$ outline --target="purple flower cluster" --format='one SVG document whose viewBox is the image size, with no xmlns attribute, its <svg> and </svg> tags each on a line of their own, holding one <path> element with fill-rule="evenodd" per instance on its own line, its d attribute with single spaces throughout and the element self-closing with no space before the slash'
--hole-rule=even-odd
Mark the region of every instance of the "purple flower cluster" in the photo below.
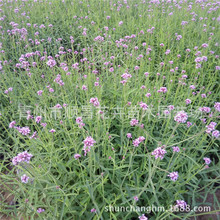
<svg viewBox="0 0 220 220">
<path fill-rule="evenodd" d="M 97 142 L 90 136 L 89 136 L 83 141 L 84 145 L 83 149 L 84 153 L 84 156 L 86 156 L 89 151 L 90 153 L 91 147 Z"/>
<path fill-rule="evenodd" d="M 91 105 L 92 103 L 94 107 L 98 107 L 100 104 L 97 97 L 93 98 L 91 98 L 90 101 Z"/>
<path fill-rule="evenodd" d="M 151 154 L 151 155 L 155 156 L 155 160 L 156 159 L 160 158 L 161 160 L 165 157 L 163 156 L 168 152 L 161 147 L 159 147 L 155 149 Z"/>
<path fill-rule="evenodd" d="M 130 121 L 130 125 L 133 126 L 138 125 L 138 120 L 137 119 L 133 119 Z"/>
<path fill-rule="evenodd" d="M 174 118 L 175 121 L 181 123 L 185 123 L 187 121 L 188 117 L 187 113 L 183 111 L 179 111 L 181 112 L 178 112 Z"/>
<path fill-rule="evenodd" d="M 208 166 L 211 162 L 210 158 L 204 157 L 203 159 Z"/>
<path fill-rule="evenodd" d="M 175 182 L 178 178 L 178 172 L 173 172 L 167 175 L 168 176 L 169 176 L 171 180 Z"/>
<path fill-rule="evenodd" d="M 184 200 L 176 200 L 176 206 L 181 208 L 186 209 L 184 208 L 188 205 L 187 204 Z"/>
<path fill-rule="evenodd" d="M 79 128 L 81 128 L 86 125 L 83 123 L 83 121 L 82 117 L 77 117 L 76 120 L 77 125 L 78 123 Z"/>
<path fill-rule="evenodd" d="M 133 141 L 133 143 L 134 147 L 138 147 L 140 143 L 144 141 L 145 139 L 145 137 L 141 136 L 139 137 Z"/>
<path fill-rule="evenodd" d="M 30 161 L 30 160 L 33 156 L 34 155 L 30 154 L 26 151 L 25 151 L 21 153 L 20 153 L 12 159 L 13 166 L 14 165 L 18 165 L 20 163 L 24 163 L 22 162 L 29 163 Z"/>
<path fill-rule="evenodd" d="M 21 181 L 24 183 L 28 183 L 29 177 L 25 174 L 21 176 Z"/>
<path fill-rule="evenodd" d="M 207 130 L 206 128 L 206 133 L 210 134 L 212 131 L 212 136 L 216 138 L 220 137 L 219 136 L 219 131 L 217 130 L 215 130 L 215 126 L 218 124 L 214 122 L 210 122 L 210 124 L 206 126 Z"/>
</svg>

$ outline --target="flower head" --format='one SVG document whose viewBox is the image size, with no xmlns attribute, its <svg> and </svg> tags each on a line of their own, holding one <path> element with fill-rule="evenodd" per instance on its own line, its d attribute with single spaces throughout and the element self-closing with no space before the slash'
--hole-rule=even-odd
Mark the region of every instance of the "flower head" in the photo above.
<svg viewBox="0 0 220 220">
<path fill-rule="evenodd" d="M 173 172 L 167 175 L 168 176 L 169 176 L 172 181 L 176 181 L 178 178 L 178 172 Z"/>
<path fill-rule="evenodd" d="M 93 104 L 93 106 L 98 107 L 100 104 L 97 97 L 93 98 L 91 98 L 90 101 L 91 104 Z"/>
<path fill-rule="evenodd" d="M 21 177 L 21 181 L 24 183 L 28 183 L 28 181 L 29 177 L 25 174 L 22 176 Z"/>
<path fill-rule="evenodd" d="M 203 159 L 208 166 L 211 162 L 210 158 L 204 157 Z"/>
<path fill-rule="evenodd" d="M 216 110 L 216 111 L 220 112 L 220 102 L 216 102 L 214 106 L 214 107 Z"/>
<path fill-rule="evenodd" d="M 41 119 L 42 121 L 42 116 L 37 116 L 35 119 L 36 123 L 40 123 Z"/>
<path fill-rule="evenodd" d="M 175 206 L 179 207 L 184 208 L 184 210 L 187 204 L 184 200 L 176 200 L 177 205 Z"/>
<path fill-rule="evenodd" d="M 82 156 L 79 154 L 74 154 L 74 157 L 76 160 L 80 158 Z"/>
<path fill-rule="evenodd" d="M 133 197 L 135 201 L 138 201 L 138 199 L 139 201 L 138 196 L 135 196 Z"/>
<path fill-rule="evenodd" d="M 39 213 L 41 213 L 45 211 L 44 209 L 40 208 L 38 208 L 37 211 Z"/>
<path fill-rule="evenodd" d="M 52 59 L 49 59 L 47 63 L 47 65 L 51 68 L 55 66 L 56 65 L 56 61 Z"/>
<path fill-rule="evenodd" d="M 148 218 L 143 214 L 137 218 L 139 218 L 139 220 L 148 220 Z"/>
<path fill-rule="evenodd" d="M 85 157 L 87 153 L 90 152 L 91 148 L 96 142 L 91 136 L 89 136 L 83 141 L 84 145 L 83 150 L 84 152 Z"/>
<path fill-rule="evenodd" d="M 181 123 L 185 123 L 187 121 L 188 117 L 187 113 L 183 111 L 179 111 L 181 112 L 178 112 L 174 118 L 175 121 Z"/>
<path fill-rule="evenodd" d="M 130 124 L 131 126 L 138 125 L 138 120 L 136 119 L 132 119 L 130 122 Z"/>
<path fill-rule="evenodd" d="M 15 126 L 16 122 L 17 121 L 13 121 L 9 124 L 9 128 L 13 128 Z"/>
<path fill-rule="evenodd" d="M 219 131 L 217 130 L 215 130 L 212 132 L 212 136 L 218 138 L 219 136 Z"/>
<path fill-rule="evenodd" d="M 160 158 L 162 160 L 163 159 L 165 154 L 167 153 L 166 150 L 162 149 L 164 148 L 159 147 L 157 148 L 150 154 L 155 156 L 155 159 Z"/>
<path fill-rule="evenodd" d="M 12 159 L 12 161 L 13 165 L 17 165 L 22 162 L 24 162 L 29 163 L 29 162 L 33 155 L 28 153 L 29 152 L 25 151 L 21 153 L 20 153 Z"/>
</svg>

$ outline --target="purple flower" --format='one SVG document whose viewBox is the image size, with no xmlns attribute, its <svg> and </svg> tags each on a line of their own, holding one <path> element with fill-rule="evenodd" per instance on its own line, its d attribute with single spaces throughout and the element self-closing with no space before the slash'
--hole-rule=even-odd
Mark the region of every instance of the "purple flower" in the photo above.
<svg viewBox="0 0 220 220">
<path fill-rule="evenodd" d="M 74 154 L 74 157 L 76 160 L 80 158 L 82 156 L 79 154 Z"/>
<path fill-rule="evenodd" d="M 140 143 L 139 139 L 135 139 L 133 142 L 134 147 L 138 147 L 141 142 Z"/>
<path fill-rule="evenodd" d="M 47 123 L 41 123 L 41 126 L 46 127 L 47 125 Z"/>
<path fill-rule="evenodd" d="M 148 93 L 144 96 L 149 97 L 151 96 L 151 93 Z"/>
<path fill-rule="evenodd" d="M 215 130 L 212 132 L 212 136 L 218 138 L 219 136 L 219 131 L 217 130 Z"/>
<path fill-rule="evenodd" d="M 187 123 L 187 127 L 189 127 L 193 124 L 192 123 L 188 121 Z"/>
<path fill-rule="evenodd" d="M 16 128 L 19 132 L 20 133 L 25 136 L 30 133 L 30 131 L 29 127 L 25 126 L 27 127 L 21 127 L 23 128 L 17 127 Z"/>
<path fill-rule="evenodd" d="M 187 113 L 183 111 L 179 111 L 181 112 L 178 112 L 174 118 L 175 121 L 181 123 L 185 123 L 187 121 L 188 117 Z"/>
<path fill-rule="evenodd" d="M 204 157 L 203 159 L 208 166 L 211 162 L 210 158 Z"/>
<path fill-rule="evenodd" d="M 138 196 L 135 196 L 133 197 L 135 201 L 138 201 L 138 199 L 139 201 Z"/>
<path fill-rule="evenodd" d="M 45 211 L 44 209 L 40 208 L 38 208 L 37 211 L 39 213 L 41 213 Z"/>
<path fill-rule="evenodd" d="M 37 137 L 37 132 L 36 131 L 28 138 L 32 139 L 36 139 Z"/>
<path fill-rule="evenodd" d="M 17 165 L 22 162 L 24 162 L 29 163 L 29 162 L 33 155 L 28 153 L 29 152 L 25 151 L 21 153 L 20 153 L 12 159 L 12 161 L 13 165 Z"/>
<path fill-rule="evenodd" d="M 91 98 L 90 101 L 91 104 L 93 104 L 93 106 L 98 107 L 100 104 L 97 97 L 93 98 Z"/>
<path fill-rule="evenodd" d="M 145 139 L 145 137 L 141 136 L 137 139 L 141 142 L 143 142 Z"/>
<path fill-rule="evenodd" d="M 14 127 L 16 123 L 16 121 L 12 121 L 9 125 L 9 128 L 14 128 Z"/>
<path fill-rule="evenodd" d="M 87 86 L 85 85 L 83 85 L 82 88 L 82 90 L 88 90 Z"/>
<path fill-rule="evenodd" d="M 84 153 L 84 155 L 85 157 L 87 153 L 90 152 L 91 148 L 91 146 L 92 146 L 97 142 L 90 136 L 89 136 L 83 141 L 84 145 L 83 149 Z"/>
<path fill-rule="evenodd" d="M 190 104 L 191 104 L 191 100 L 190 99 L 186 99 L 185 101 L 187 105 Z"/>
<path fill-rule="evenodd" d="M 178 178 L 178 172 L 173 172 L 168 175 L 166 176 L 169 176 L 171 180 L 175 182 Z"/>
<path fill-rule="evenodd" d="M 130 122 L 130 124 L 131 126 L 138 125 L 138 120 L 136 119 L 132 119 Z"/>
<path fill-rule="evenodd" d="M 96 211 L 96 209 L 94 207 L 92 210 L 91 208 L 91 213 L 95 213 Z"/>
<path fill-rule="evenodd" d="M 40 123 L 41 119 L 42 121 L 42 116 L 37 116 L 35 119 L 36 123 Z"/>
<path fill-rule="evenodd" d="M 79 124 L 83 122 L 82 117 L 77 117 L 76 119 L 76 123 Z"/>
<path fill-rule="evenodd" d="M 203 106 L 205 107 L 200 107 L 199 110 L 200 111 L 207 113 L 209 113 L 211 110 L 211 108 L 207 107 Z"/>
<path fill-rule="evenodd" d="M 147 104 L 142 102 L 141 104 L 140 102 L 140 106 L 143 110 L 147 110 L 148 109 L 148 105 Z"/>
<path fill-rule="evenodd" d="M 114 68 L 112 66 L 109 70 L 110 72 L 114 72 Z"/>
<path fill-rule="evenodd" d="M 177 146 L 173 146 L 175 147 L 171 147 L 173 148 L 173 152 L 179 152 L 180 150 L 181 149 Z"/>
<path fill-rule="evenodd" d="M 203 98 L 206 98 L 207 97 L 206 94 L 201 94 L 202 99 Z"/>
<path fill-rule="evenodd" d="M 214 107 L 216 110 L 216 111 L 220 112 L 220 102 L 216 102 L 214 106 Z"/>
<path fill-rule="evenodd" d="M 51 133 L 55 133 L 57 131 L 55 129 L 51 129 L 49 132 Z"/>
<path fill-rule="evenodd" d="M 24 183 L 28 183 L 28 181 L 29 177 L 25 174 L 22 176 L 21 177 L 21 181 Z"/>
<path fill-rule="evenodd" d="M 214 130 L 216 125 L 218 124 L 214 122 L 210 122 L 210 124 L 206 126 L 207 130 L 206 128 L 206 133 L 210 133 Z"/>
<path fill-rule="evenodd" d="M 168 108 L 171 112 L 175 107 L 173 105 L 169 105 Z"/>
<path fill-rule="evenodd" d="M 47 65 L 51 68 L 55 66 L 56 65 L 56 61 L 52 59 L 49 59 L 47 63 Z"/>
<path fill-rule="evenodd" d="M 175 206 L 179 207 L 184 208 L 184 210 L 187 204 L 184 200 L 176 200 L 177 205 Z"/>
<path fill-rule="evenodd" d="M 139 218 L 139 220 L 148 220 L 148 218 L 143 214 L 137 218 Z"/>
<path fill-rule="evenodd" d="M 155 159 L 160 158 L 162 160 L 163 159 L 165 154 L 167 153 L 166 150 L 162 149 L 164 148 L 159 147 L 157 148 L 150 154 L 155 156 Z"/>
<path fill-rule="evenodd" d="M 37 91 L 37 94 L 40 96 L 42 96 L 43 91 L 42 90 L 38 90 L 40 91 Z"/>
<path fill-rule="evenodd" d="M 49 92 L 52 93 L 54 92 L 54 89 L 53 88 L 49 88 Z"/>
</svg>

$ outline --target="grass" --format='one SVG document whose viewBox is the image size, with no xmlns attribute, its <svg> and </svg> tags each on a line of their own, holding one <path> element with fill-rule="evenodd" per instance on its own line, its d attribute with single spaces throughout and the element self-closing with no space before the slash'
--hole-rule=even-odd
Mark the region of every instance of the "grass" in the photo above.
<svg viewBox="0 0 220 220">
<path fill-rule="evenodd" d="M 180 1 L 176 2 L 138 1 L 100 1 L 96 0 L 84 1 L 1 1 L 1 24 L 0 83 L 1 93 L 0 124 L 1 184 L 9 190 L 14 199 L 13 206 L 2 199 L 0 213 L 19 219 L 23 216 L 27 219 L 136 219 L 143 214 L 150 219 L 197 219 L 194 207 L 202 205 L 212 206 L 212 210 L 208 210 L 205 214 L 212 214 L 219 211 L 219 200 L 215 195 L 219 185 L 218 123 L 219 115 L 219 76 L 219 7 L 217 1 L 193 2 Z M 33 155 L 29 163 L 12 164 L 12 158 L 25 150 Z M 166 210 L 154 210 L 148 212 L 138 209 L 131 211 L 114 211 L 111 207 L 162 207 Z M 86 156 L 83 151 L 84 141 L 90 135 L 96 142 Z M 163 147 L 167 152 L 162 159 L 156 159 L 151 153 L 158 147 Z M 176 200 L 184 200 L 187 204 L 184 210 L 175 211 L 169 210 L 176 205 Z M 173 119 L 181 111 L 185 111 L 189 118 L 183 123 L 179 123 Z M 172 181 L 167 175 L 172 172 L 178 172 L 178 180 Z M 136 148 L 133 141 L 142 135 L 145 139 Z M 212 122 L 217 123 L 212 132 L 207 134 L 207 126 Z M 31 133 L 23 135 L 19 128 L 28 126 Z M 213 204 L 206 203 L 206 197 L 210 194 L 214 195 Z M 90 100 L 96 96 L 100 104 L 94 107 Z M 76 117 L 82 117 L 84 125 L 79 126 L 76 121 Z M 123 73 L 129 73 L 132 77 L 123 82 Z M 26 184 L 20 180 L 24 174 L 30 178 Z M 47 62 L 52 59 L 57 62 L 51 68 Z M 200 111 L 201 107 L 210 107 L 210 112 Z M 137 125 L 131 126 L 131 119 L 138 119 Z M 207 166 L 203 158 L 211 158 L 211 163 Z M 146 111 L 140 107 L 141 101 L 147 105 Z M 180 152 L 173 152 L 173 146 L 179 146 Z M 11 121 L 17 121 L 13 128 L 8 128 Z M 40 123 L 36 122 L 36 116 L 42 116 Z M 27 121 L 27 111 L 31 111 L 31 116 Z M 78 159 L 74 158 L 75 153 L 82 156 Z M 186 99 L 190 99 L 191 103 L 186 105 Z M 127 133 L 131 133 L 132 138 L 127 138 Z M 194 60 L 200 56 L 200 63 Z M 197 201 L 203 197 L 203 204 Z M 36 132 L 36 138 L 30 138 Z M 39 208 L 45 210 L 39 214 Z M 165 87 L 167 91 L 159 91 Z M 169 106 L 175 106 L 172 111 Z M 133 198 L 138 196 L 138 202 Z M 37 92 L 42 91 L 42 96 Z"/>
</svg>

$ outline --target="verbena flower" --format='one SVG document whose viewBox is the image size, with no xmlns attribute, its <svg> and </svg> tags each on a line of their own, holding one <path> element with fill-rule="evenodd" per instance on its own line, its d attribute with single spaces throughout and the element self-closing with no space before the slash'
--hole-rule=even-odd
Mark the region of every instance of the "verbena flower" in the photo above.
<svg viewBox="0 0 220 220">
<path fill-rule="evenodd" d="M 187 204 L 184 200 L 176 200 L 176 206 L 181 208 L 186 209 L 184 208 L 188 205 Z"/>
<path fill-rule="evenodd" d="M 29 163 L 31 158 L 33 157 L 33 155 L 28 153 L 27 151 L 23 151 L 25 152 L 20 153 L 12 159 L 12 161 L 13 165 L 17 165 L 22 162 Z"/>
<path fill-rule="evenodd" d="M 135 201 L 138 201 L 138 199 L 139 201 L 138 196 L 135 196 L 133 197 Z"/>
<path fill-rule="evenodd" d="M 21 176 L 21 181 L 24 183 L 28 183 L 29 177 L 25 174 Z"/>
<path fill-rule="evenodd" d="M 100 104 L 97 97 L 93 98 L 91 98 L 90 101 L 91 104 L 92 102 L 93 106 L 98 107 Z"/>
<path fill-rule="evenodd" d="M 130 121 L 130 125 L 133 126 L 138 125 L 138 120 L 137 119 L 133 119 Z"/>
<path fill-rule="evenodd" d="M 47 65 L 51 68 L 55 66 L 56 65 L 56 61 L 52 59 L 49 59 L 47 63 Z"/>
<path fill-rule="evenodd" d="M 12 121 L 9 125 L 9 128 L 14 128 L 14 127 L 16 123 L 16 121 Z"/>
<path fill-rule="evenodd" d="M 203 159 L 208 166 L 211 162 L 210 158 L 204 157 Z"/>
<path fill-rule="evenodd" d="M 83 141 L 84 145 L 83 149 L 84 153 L 84 156 L 86 156 L 88 152 L 90 152 L 92 145 L 93 147 L 96 142 L 91 136 L 89 136 Z"/>
<path fill-rule="evenodd" d="M 164 148 L 159 147 L 155 149 L 151 154 L 151 155 L 155 156 L 155 159 L 160 158 L 162 160 L 163 159 L 165 154 L 167 153 L 166 150 L 162 149 Z"/>
<path fill-rule="evenodd" d="M 74 154 L 74 157 L 76 160 L 80 158 L 82 156 L 79 154 Z"/>
<path fill-rule="evenodd" d="M 41 213 L 45 211 L 44 209 L 40 208 L 38 208 L 37 211 L 39 213 Z"/>
<path fill-rule="evenodd" d="M 37 116 L 35 119 L 36 123 L 40 123 L 41 119 L 42 121 L 42 116 Z"/>
<path fill-rule="evenodd" d="M 139 218 L 139 220 L 148 220 L 148 218 L 143 214 L 137 218 Z"/>
<path fill-rule="evenodd" d="M 175 121 L 181 123 L 185 123 L 187 121 L 188 117 L 187 113 L 183 111 L 179 111 L 181 112 L 178 112 L 174 118 Z"/>
<path fill-rule="evenodd" d="M 169 176 L 172 181 L 176 181 L 178 178 L 178 172 L 173 172 L 167 175 L 168 176 Z"/>
<path fill-rule="evenodd" d="M 171 147 L 173 148 L 173 152 L 179 152 L 180 150 L 181 149 L 177 146 L 173 146 L 175 147 Z"/>
<path fill-rule="evenodd" d="M 214 106 L 214 107 L 216 110 L 216 111 L 220 112 L 220 102 L 216 102 Z"/>
<path fill-rule="evenodd" d="M 212 132 L 212 136 L 218 138 L 219 136 L 219 131 L 217 130 L 215 130 Z"/>
</svg>

